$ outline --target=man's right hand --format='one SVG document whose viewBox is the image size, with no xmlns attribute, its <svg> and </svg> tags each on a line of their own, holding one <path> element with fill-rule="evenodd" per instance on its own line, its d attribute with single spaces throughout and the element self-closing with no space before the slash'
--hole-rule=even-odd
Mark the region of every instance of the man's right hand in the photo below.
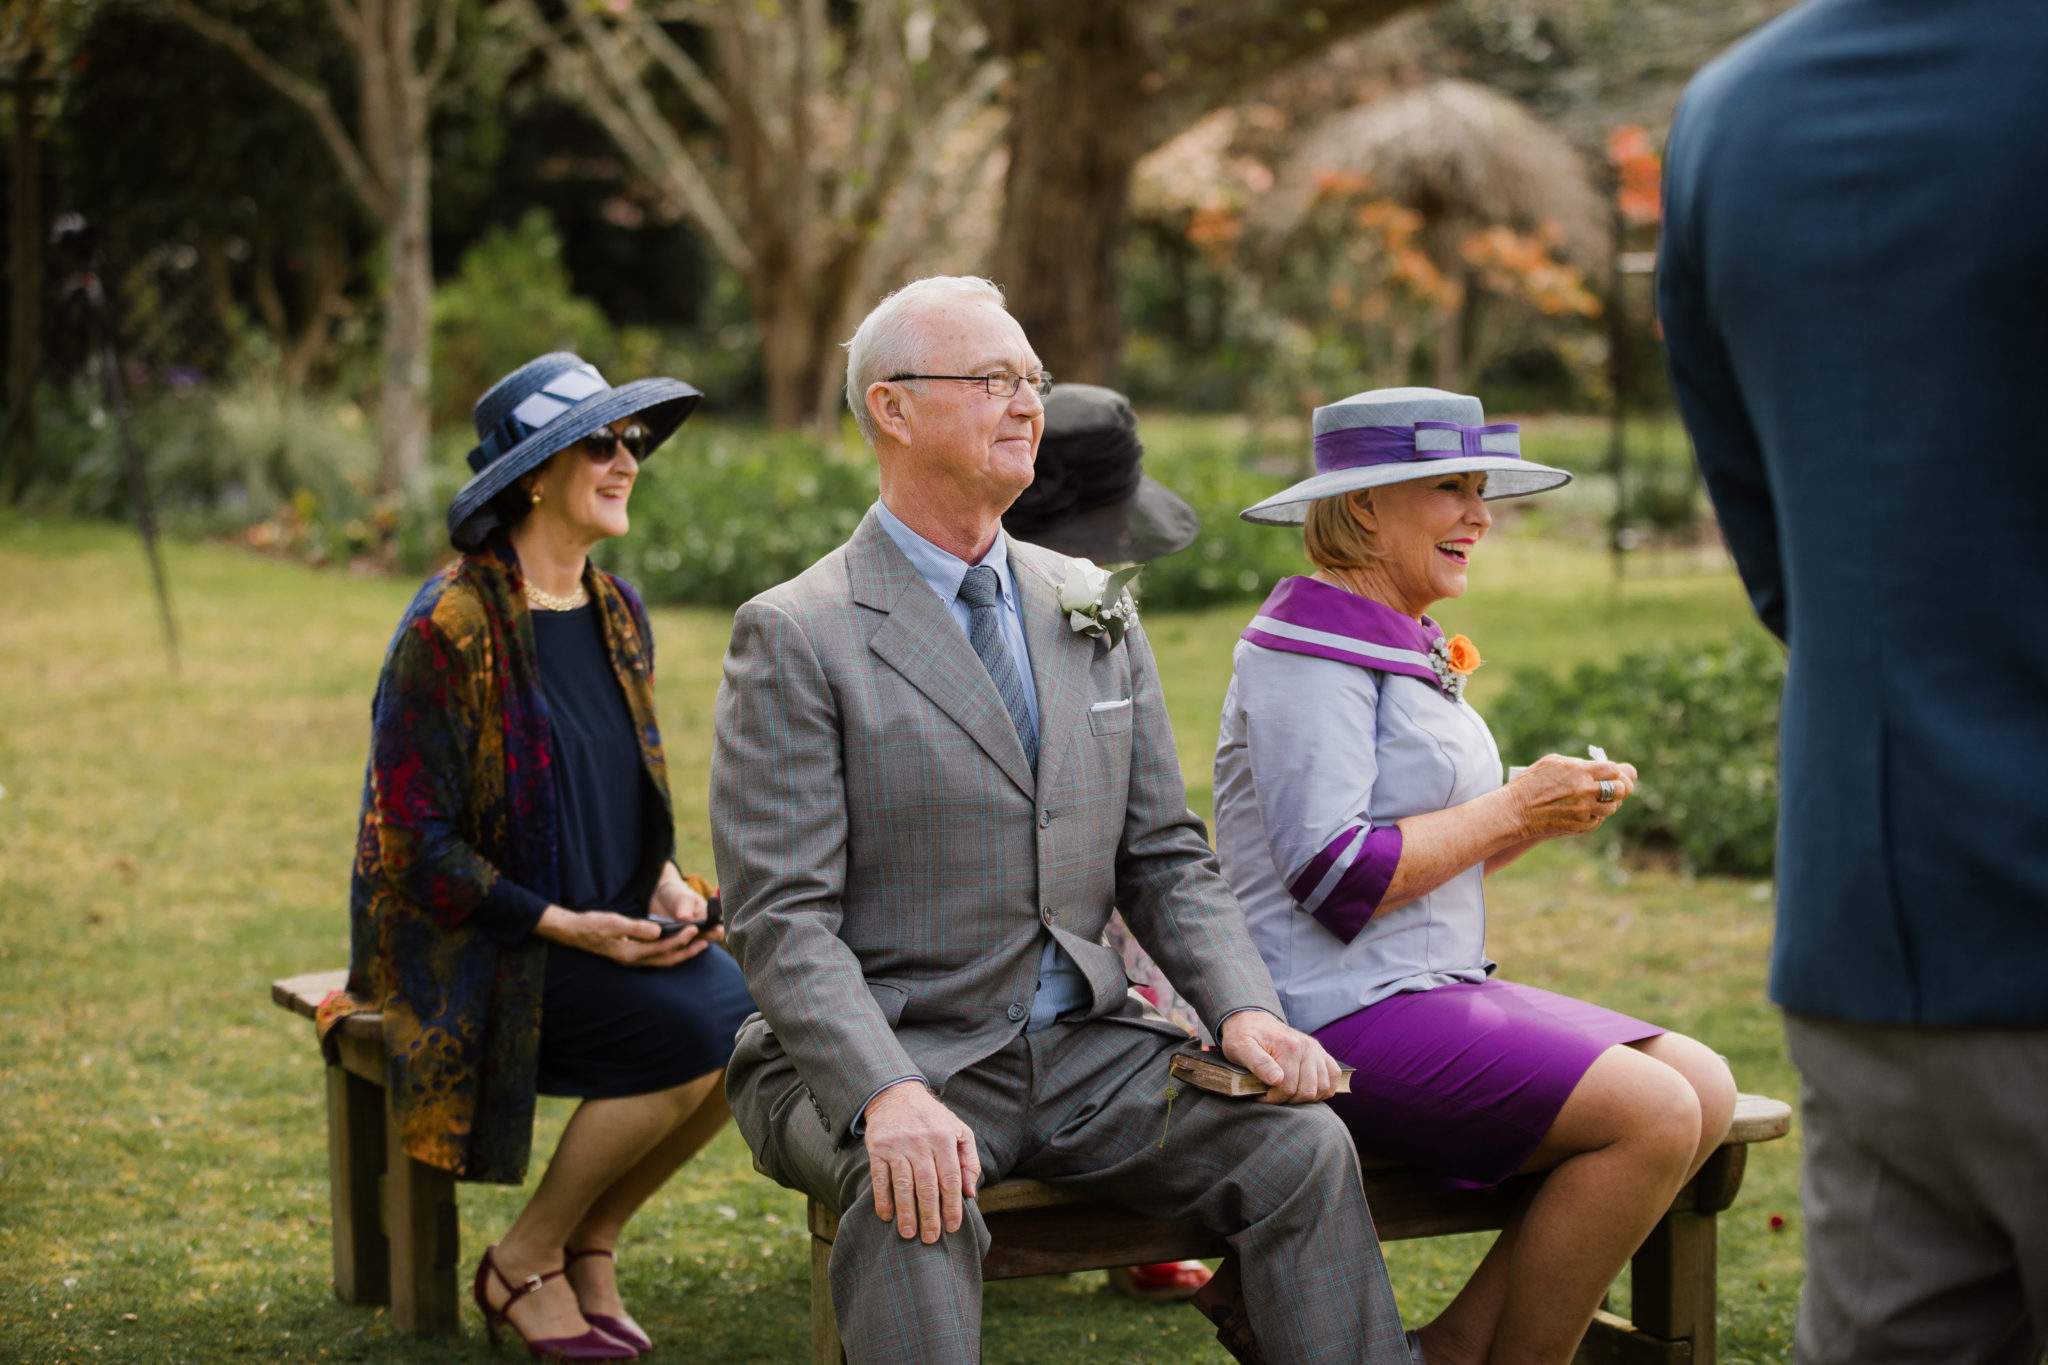
<svg viewBox="0 0 2048 1365">
<path fill-rule="evenodd" d="M 942 1232 L 958 1232 L 964 1218 L 963 1200 L 975 1197 L 981 1171 L 976 1140 L 972 1130 L 917 1080 L 902 1081 L 879 1091 L 865 1107 L 865 1142 L 870 1158 L 875 1211 L 882 1221 L 893 1221 L 903 1239 L 920 1238 L 927 1244 L 936 1244 Z"/>
</svg>

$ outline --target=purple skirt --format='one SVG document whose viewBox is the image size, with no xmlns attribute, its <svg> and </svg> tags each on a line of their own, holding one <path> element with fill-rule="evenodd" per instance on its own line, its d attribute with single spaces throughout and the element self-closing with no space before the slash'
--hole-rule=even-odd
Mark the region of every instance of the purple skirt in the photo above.
<svg viewBox="0 0 2048 1365">
<path fill-rule="evenodd" d="M 1657 1036 L 1666 1030 L 1592 1004 L 1497 978 L 1395 995 L 1325 1026 L 1314 1035 L 1340 1063 L 1355 1068 L 1350 1091 L 1328 1101 L 1350 1130 L 1359 1153 L 1408 1164 L 1474 1184 L 1493 1184 L 1515 1173 L 1528 1159 L 1593 1061 L 1608 1048 Z"/>
</svg>

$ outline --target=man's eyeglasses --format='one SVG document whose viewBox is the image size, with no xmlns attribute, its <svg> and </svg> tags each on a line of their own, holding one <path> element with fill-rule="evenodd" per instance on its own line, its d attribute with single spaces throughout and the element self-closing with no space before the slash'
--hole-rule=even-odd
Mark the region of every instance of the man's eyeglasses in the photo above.
<svg viewBox="0 0 2048 1365">
<path fill-rule="evenodd" d="M 1054 382 L 1048 371 L 1040 370 L 1028 376 L 1009 369 L 997 369 L 985 375 L 896 374 L 889 377 L 889 382 L 936 379 L 951 380 L 981 386 L 991 396 L 1008 398 L 1014 396 L 1027 382 L 1038 396 L 1045 396 Z"/>
<path fill-rule="evenodd" d="M 612 460 L 617 446 L 622 445 L 638 461 L 645 459 L 650 443 L 650 433 L 642 426 L 634 423 L 621 432 L 606 427 L 583 438 L 577 443 L 584 455 L 594 463 L 603 463 Z"/>
</svg>

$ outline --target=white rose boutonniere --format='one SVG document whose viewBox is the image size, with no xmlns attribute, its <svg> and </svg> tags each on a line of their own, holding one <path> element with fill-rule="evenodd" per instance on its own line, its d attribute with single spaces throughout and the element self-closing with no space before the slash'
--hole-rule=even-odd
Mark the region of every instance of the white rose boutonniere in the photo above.
<svg viewBox="0 0 2048 1365">
<path fill-rule="evenodd" d="M 1137 577 L 1142 566 L 1134 566 L 1112 573 L 1085 559 L 1074 558 L 1068 560 L 1065 578 L 1058 591 L 1058 604 L 1073 631 L 1097 639 L 1106 639 L 1112 648 L 1119 643 L 1131 624 L 1137 619 L 1136 607 L 1126 591 L 1127 585 Z"/>
</svg>

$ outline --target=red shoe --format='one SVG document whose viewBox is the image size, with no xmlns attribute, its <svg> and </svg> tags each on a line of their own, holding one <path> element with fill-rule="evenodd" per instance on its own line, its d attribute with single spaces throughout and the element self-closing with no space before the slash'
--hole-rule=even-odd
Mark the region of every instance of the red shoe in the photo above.
<svg viewBox="0 0 2048 1365">
<path fill-rule="evenodd" d="M 1113 1269 L 1109 1271 L 1110 1285 L 1122 1294 L 1142 1301 L 1159 1302 L 1184 1301 L 1191 1298 L 1210 1281 L 1212 1273 L 1202 1262 L 1190 1260 Z"/>
<path fill-rule="evenodd" d="M 632 1320 L 605 1314 L 594 1313 L 584 1310 L 584 1316 L 592 1325 L 643 1353 L 652 1352 L 654 1342 Z M 565 1265 L 585 1257 L 602 1256 L 617 1262 L 615 1251 L 599 1248 L 573 1249 L 564 1247 Z"/>
<path fill-rule="evenodd" d="M 541 1290 L 547 1280 L 563 1276 L 561 1269 L 527 1277 L 522 1284 L 515 1285 L 504 1276 L 493 1259 L 492 1248 L 486 1248 L 473 1281 L 473 1298 L 483 1314 L 489 1343 L 496 1348 L 501 1327 L 508 1326 L 525 1343 L 533 1359 L 576 1362 L 636 1360 L 640 1352 L 596 1327 L 577 1336 L 531 1340 L 509 1318 L 510 1307 L 521 1298 Z M 486 1275 L 496 1279 L 509 1293 L 503 1308 L 493 1308 L 486 1292 Z"/>
</svg>

